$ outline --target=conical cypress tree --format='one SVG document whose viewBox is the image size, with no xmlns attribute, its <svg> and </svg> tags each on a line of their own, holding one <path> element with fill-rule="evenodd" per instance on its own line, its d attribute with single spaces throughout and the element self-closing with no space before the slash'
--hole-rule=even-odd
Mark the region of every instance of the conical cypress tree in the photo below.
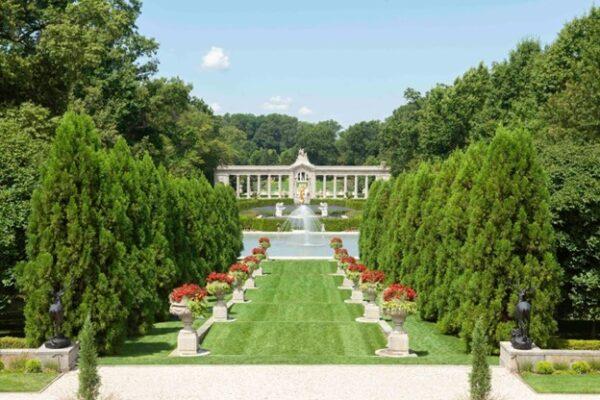
<svg viewBox="0 0 600 400">
<path fill-rule="evenodd" d="M 418 266 L 415 272 L 415 288 L 419 294 L 418 298 L 420 315 L 423 319 L 432 320 L 437 318 L 437 309 L 434 297 L 436 286 L 436 277 L 440 275 L 436 263 L 436 252 L 442 245 L 443 238 L 440 229 L 440 222 L 444 216 L 444 209 L 450 193 L 450 188 L 455 176 L 462 157 L 462 152 L 456 151 L 445 161 L 440 165 L 433 168 L 436 172 L 426 201 L 422 203 L 421 222 L 416 233 L 413 248 L 418 250 Z"/>
<path fill-rule="evenodd" d="M 52 335 L 52 325 L 47 311 L 52 300 L 52 290 L 64 289 L 61 300 L 65 311 L 63 334 L 74 338 L 89 313 L 99 328 L 101 350 L 112 351 L 124 340 L 127 309 L 122 305 L 126 275 L 119 261 L 123 254 L 123 246 L 115 240 L 107 227 L 107 221 L 121 216 L 114 207 L 114 215 L 108 215 L 104 207 L 105 199 L 113 196 L 112 191 L 104 192 L 112 183 L 99 148 L 100 142 L 91 118 L 67 112 L 61 121 L 39 186 L 33 194 L 27 250 L 30 261 L 19 269 L 19 284 L 25 297 L 26 335 L 31 344 L 39 345 L 42 341 Z"/>
<path fill-rule="evenodd" d="M 377 195 L 383 182 L 384 181 L 376 181 L 369 187 L 369 196 L 363 208 L 360 229 L 360 234 L 358 243 L 359 247 L 359 256 L 363 263 L 365 263 L 369 257 L 367 246 L 373 241 L 372 233 L 374 226 L 374 217 L 373 213 Z"/>
<path fill-rule="evenodd" d="M 406 193 L 407 198 L 406 207 L 401 224 L 398 229 L 398 235 L 400 243 L 399 250 L 402 255 L 398 267 L 395 277 L 402 282 L 414 286 L 419 267 L 421 248 L 417 245 L 416 238 L 417 231 L 422 224 L 422 212 L 423 206 L 427 201 L 435 172 L 435 167 L 428 163 L 421 163 L 412 180 L 412 184 L 408 189 Z"/>
<path fill-rule="evenodd" d="M 487 339 L 485 336 L 485 332 L 483 323 L 480 319 L 475 325 L 472 344 L 472 369 L 469 375 L 470 391 L 470 400 L 485 400 L 489 399 L 491 388 L 491 372 L 486 359 L 487 353 Z"/>
<path fill-rule="evenodd" d="M 470 195 L 475 179 L 481 168 L 486 147 L 481 143 L 470 145 L 461 159 L 456 176 L 451 185 L 449 197 L 442 211 L 442 217 L 439 221 L 439 228 L 441 240 L 441 245 L 436 249 L 435 270 L 436 268 L 435 287 L 433 295 L 436 306 L 438 319 L 437 324 L 439 329 L 445 333 L 458 333 L 461 325 L 458 312 L 460 306 L 463 281 L 464 267 L 461 250 L 466 240 L 468 225 L 468 211 Z"/>
<path fill-rule="evenodd" d="M 219 219 L 218 225 L 223 227 L 224 234 L 216 239 L 219 239 L 219 250 L 221 270 L 223 270 L 237 260 L 243 248 L 241 225 L 239 219 L 239 213 L 235 193 L 231 187 L 221 184 L 217 184 L 214 189 L 215 203 L 215 209 L 218 213 Z"/>
<path fill-rule="evenodd" d="M 89 316 L 88 316 L 79 335 L 80 349 L 78 363 L 79 372 L 78 376 L 79 382 L 78 395 L 78 399 L 85 400 L 93 400 L 98 399 L 101 381 L 97 369 L 97 360 L 96 339 L 93 325 Z"/>
<path fill-rule="evenodd" d="M 522 130 L 510 131 L 500 128 L 488 149 L 483 166 L 475 181 L 469 204 L 469 228 L 463 254 L 466 267 L 466 284 L 462 292 L 460 315 L 462 336 L 469 340 L 477 318 L 482 318 L 482 323 L 491 341 L 495 342 L 509 338 L 511 329 L 516 326 L 511 318 L 521 289 L 532 287 L 534 291 L 532 298 L 533 309 L 531 323 L 531 335 L 539 345 L 545 345 L 557 326 L 552 314 L 559 298 L 560 271 L 554 259 L 552 251 L 553 234 L 548 201 L 549 197 L 544 173 L 537 159 L 531 136 Z"/>
<path fill-rule="evenodd" d="M 363 244 L 365 255 L 364 260 L 361 253 L 361 259 L 363 259 L 365 265 L 372 269 L 379 269 L 378 257 L 381 251 L 382 244 L 382 237 L 385 230 L 385 223 L 384 219 L 387 208 L 389 204 L 389 198 L 393 183 L 393 181 L 382 181 L 381 185 L 374 199 L 373 209 L 369 218 L 369 232 L 370 240 Z"/>
</svg>

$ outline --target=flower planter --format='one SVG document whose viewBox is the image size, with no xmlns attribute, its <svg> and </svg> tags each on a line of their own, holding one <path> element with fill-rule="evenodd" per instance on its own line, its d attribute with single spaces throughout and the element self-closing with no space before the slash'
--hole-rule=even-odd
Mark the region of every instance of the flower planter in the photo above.
<svg viewBox="0 0 600 400">
<path fill-rule="evenodd" d="M 380 310 L 379 306 L 375 303 L 375 299 L 377 295 L 377 290 L 374 288 L 364 288 L 362 291 L 363 297 L 366 302 L 364 305 L 364 312 L 362 317 L 359 317 L 355 320 L 362 323 L 378 323 L 380 319 Z"/>
<path fill-rule="evenodd" d="M 355 304 L 362 304 L 364 299 L 362 291 L 358 289 L 358 282 L 354 283 L 353 282 L 352 293 L 350 299 L 345 300 L 346 303 Z"/>
<path fill-rule="evenodd" d="M 254 276 L 250 276 L 246 281 L 244 287 L 244 289 L 256 289 L 255 282 Z"/>
<path fill-rule="evenodd" d="M 376 350 L 376 355 L 383 357 L 414 357 L 417 355 L 409 352 L 409 338 L 403 326 L 407 316 L 407 311 L 397 310 L 392 311 L 386 312 L 392 319 L 394 325 L 393 329 L 389 334 L 387 340 L 387 348 Z"/>
<path fill-rule="evenodd" d="M 233 322 L 235 319 L 228 319 L 228 308 L 226 304 L 224 299 L 225 293 L 215 294 L 217 301 L 213 308 L 213 320 L 216 322 Z"/>
<path fill-rule="evenodd" d="M 178 333 L 176 354 L 180 356 L 194 356 L 199 355 L 198 350 L 198 337 L 196 332 L 193 328 L 192 325 L 194 321 L 194 315 L 185 302 L 172 302 L 170 305 L 169 312 L 174 315 L 180 318 L 183 324 L 183 328 Z"/>
<path fill-rule="evenodd" d="M 337 289 L 346 290 L 352 290 L 353 284 L 353 282 L 347 277 L 345 273 L 344 272 L 343 279 L 342 285 Z"/>
</svg>

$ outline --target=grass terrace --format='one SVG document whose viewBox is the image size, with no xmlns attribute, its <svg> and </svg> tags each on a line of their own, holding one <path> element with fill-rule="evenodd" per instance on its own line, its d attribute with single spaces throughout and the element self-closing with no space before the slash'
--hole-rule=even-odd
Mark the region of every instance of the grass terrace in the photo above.
<svg viewBox="0 0 600 400">
<path fill-rule="evenodd" d="M 416 358 L 392 359 L 379 358 L 374 355 L 375 350 L 386 346 L 386 338 L 377 324 L 359 324 L 354 319 L 362 314 L 362 306 L 353 304 L 345 304 L 344 300 L 350 296 L 350 292 L 337 289 L 341 282 L 341 277 L 328 275 L 336 269 L 330 261 L 272 261 L 263 264 L 266 276 L 256 278 L 258 290 L 247 290 L 246 296 L 252 303 L 234 305 L 230 313 L 236 322 L 214 324 L 202 343 L 202 347 L 212 352 L 208 357 L 168 357 L 176 345 L 177 332 L 182 327 L 179 321 L 157 323 L 148 335 L 127 342 L 118 356 L 104 357 L 99 361 L 105 365 L 128 364 L 394 364 L 402 363 L 423 364 L 467 364 L 471 361 L 460 339 L 438 333 L 434 324 L 422 321 L 413 316 L 408 319 L 406 326 L 411 338 L 411 348 L 420 356 Z M 490 364 L 497 364 L 497 357 L 489 357 Z"/>
</svg>

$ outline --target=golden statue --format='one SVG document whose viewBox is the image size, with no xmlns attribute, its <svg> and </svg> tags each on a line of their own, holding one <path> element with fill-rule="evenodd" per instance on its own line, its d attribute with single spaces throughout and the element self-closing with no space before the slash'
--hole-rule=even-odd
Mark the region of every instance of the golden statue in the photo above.
<svg viewBox="0 0 600 400">
<path fill-rule="evenodd" d="M 300 204 L 304 204 L 305 200 L 305 190 L 306 188 L 303 184 L 299 189 L 299 194 Z"/>
</svg>

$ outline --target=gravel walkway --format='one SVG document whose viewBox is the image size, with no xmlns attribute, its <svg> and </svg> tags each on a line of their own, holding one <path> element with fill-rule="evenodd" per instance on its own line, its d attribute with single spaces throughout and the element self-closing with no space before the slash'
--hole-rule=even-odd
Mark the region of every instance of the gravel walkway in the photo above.
<svg viewBox="0 0 600 400">
<path fill-rule="evenodd" d="M 388 366 L 380 365 L 358 366 L 327 365 L 323 366 L 247 366 L 189 366 L 124 366 L 100 368 L 103 386 L 102 393 L 112 400 L 150 400 L 227 399 L 323 400 L 357 399 L 396 400 L 404 399 L 423 400 L 467 400 L 469 366 L 412 366 L 400 365 Z M 516 377 L 501 367 L 493 367 L 493 386 L 496 400 L 600 400 L 600 395 L 537 395 Z M 0 393 L 0 400 L 62 400 L 73 399 L 77 386 L 77 372 L 69 372 L 49 386 L 44 392 L 37 394 Z"/>
</svg>

